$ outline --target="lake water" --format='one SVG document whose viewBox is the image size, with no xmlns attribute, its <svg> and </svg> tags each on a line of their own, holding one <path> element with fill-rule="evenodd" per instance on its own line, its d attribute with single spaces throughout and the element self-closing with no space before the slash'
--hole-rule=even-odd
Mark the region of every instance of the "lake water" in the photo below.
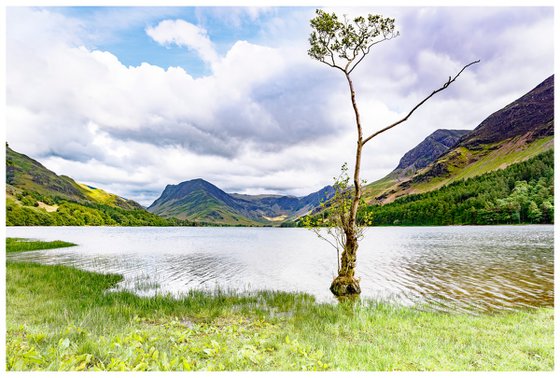
<svg viewBox="0 0 560 378">
<path fill-rule="evenodd" d="M 258 228 L 52 227 L 7 227 L 7 236 L 74 242 L 79 246 L 63 249 L 27 252 L 7 255 L 9 260 L 35 261 L 46 264 L 63 264 L 91 271 L 123 274 L 124 280 L 117 289 L 131 290 L 141 295 L 152 295 L 157 292 L 179 295 L 192 289 L 214 290 L 218 288 L 237 291 L 274 290 L 308 292 L 321 301 L 335 301 L 327 288 L 336 274 L 336 250 L 305 229 Z M 459 226 L 455 227 L 392 227 L 368 229 L 358 251 L 357 276 L 361 278 L 362 297 L 413 305 L 422 305 L 441 310 L 477 312 L 525 307 L 553 306 L 554 257 L 553 248 L 553 226 Z"/>
</svg>

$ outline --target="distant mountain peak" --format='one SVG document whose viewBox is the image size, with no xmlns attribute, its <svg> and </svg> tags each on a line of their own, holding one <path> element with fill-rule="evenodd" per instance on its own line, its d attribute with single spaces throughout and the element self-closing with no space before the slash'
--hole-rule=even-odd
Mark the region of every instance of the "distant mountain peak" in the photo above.
<svg viewBox="0 0 560 378">
<path fill-rule="evenodd" d="M 209 182 L 198 178 L 182 182 L 176 185 L 167 185 L 161 195 L 148 209 L 152 213 L 166 217 L 173 217 L 206 223 L 237 225 L 269 225 L 298 217 L 311 211 L 325 201 L 332 197 L 334 190 L 331 186 L 326 186 L 318 191 L 302 197 L 283 195 L 253 195 L 233 193 L 227 193 Z"/>
<path fill-rule="evenodd" d="M 456 130 L 438 129 L 427 137 L 419 144 L 404 155 L 401 159 L 396 169 L 402 171 L 413 171 L 412 173 L 427 166 L 434 161 L 440 156 L 446 152 L 460 140 L 462 136 L 463 136 L 470 132 L 469 130 Z"/>
</svg>

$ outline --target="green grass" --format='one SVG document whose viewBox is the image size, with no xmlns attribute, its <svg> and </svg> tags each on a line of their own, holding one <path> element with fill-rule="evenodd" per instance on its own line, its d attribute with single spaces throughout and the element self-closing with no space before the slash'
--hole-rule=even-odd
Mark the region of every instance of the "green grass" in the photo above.
<svg viewBox="0 0 560 378">
<path fill-rule="evenodd" d="M 549 136 L 537 140 L 531 143 L 524 148 L 520 149 L 514 145 L 492 151 L 482 159 L 479 160 L 463 169 L 459 170 L 457 174 L 453 177 L 453 181 L 478 176 L 487 172 L 502 169 L 507 166 L 526 160 L 548 150 L 553 148 L 554 143 L 553 136 Z"/>
<path fill-rule="evenodd" d="M 363 189 L 363 197 L 366 203 L 370 203 L 374 201 L 376 197 L 382 194 L 397 183 L 398 180 L 390 174 L 383 178 L 367 185 Z"/>
<path fill-rule="evenodd" d="M 6 238 L 6 252 L 19 252 L 37 250 L 51 249 L 67 247 L 75 246 L 76 244 L 58 240 L 54 241 L 42 241 L 32 240 L 20 238 Z"/>
<path fill-rule="evenodd" d="M 31 263 L 7 262 L 7 315 L 6 370 L 327 370 L 357 370 L 380 371 L 405 370 L 483 370 L 552 370 L 554 366 L 553 347 L 553 309 L 546 309 L 478 315 L 436 313 L 378 303 L 340 304 L 317 304 L 310 295 L 268 292 L 240 295 L 217 292 L 213 295 L 192 292 L 179 299 L 163 296 L 143 298 L 124 292 L 106 292 L 121 280 L 120 276 L 84 272 L 70 267 L 47 266 Z"/>
<path fill-rule="evenodd" d="M 105 205 L 116 206 L 116 200 L 117 196 L 113 194 L 105 192 L 104 190 L 97 188 L 93 188 L 81 183 L 77 183 L 79 188 L 88 198 L 94 202 L 105 204 Z"/>
</svg>

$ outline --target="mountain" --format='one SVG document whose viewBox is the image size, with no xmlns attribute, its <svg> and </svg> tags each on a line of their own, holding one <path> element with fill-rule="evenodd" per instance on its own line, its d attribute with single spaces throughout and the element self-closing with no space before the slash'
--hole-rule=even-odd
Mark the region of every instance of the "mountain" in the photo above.
<svg viewBox="0 0 560 378">
<path fill-rule="evenodd" d="M 6 143 L 6 226 L 63 225 L 117 225 L 130 226 L 153 225 L 163 226 L 176 225 L 188 225 L 191 223 L 164 219 L 148 212 L 138 203 L 107 192 L 101 189 L 78 183 L 68 176 L 61 176 L 49 170 L 37 161 L 12 149 Z"/>
<path fill-rule="evenodd" d="M 475 149 L 482 145 L 490 145 L 494 143 L 524 135 L 530 135 L 532 140 L 542 137 L 553 135 L 554 105 L 554 75 L 552 75 L 528 93 L 500 110 L 494 113 L 487 118 L 461 141 L 459 145 L 466 148 Z"/>
<path fill-rule="evenodd" d="M 177 185 L 167 185 L 159 198 L 154 201 L 147 209 L 152 213 L 164 217 L 175 217 L 179 219 L 187 219 L 212 223 L 247 225 L 251 225 L 255 222 L 253 222 L 237 211 L 237 201 L 231 196 L 212 184 L 202 179 L 197 179 L 189 181 L 183 182 Z"/>
<path fill-rule="evenodd" d="M 36 193 L 46 197 L 57 198 L 78 202 L 90 202 L 103 204 L 118 207 L 127 210 L 138 209 L 142 209 L 141 205 L 135 202 L 87 185 L 78 183 L 68 176 L 60 176 L 44 167 L 41 163 L 25 155 L 15 151 L 6 144 L 6 183 L 10 193 L 14 193 L 23 191 Z"/>
<path fill-rule="evenodd" d="M 277 195 L 250 195 L 225 192 L 214 185 L 202 179 L 195 179 L 175 185 L 167 185 L 161 195 L 153 204 L 148 207 L 148 211 L 163 217 L 171 217 L 204 223 L 223 225 L 276 225 L 283 221 L 301 216 L 319 206 L 321 202 L 331 197 L 334 193 L 334 189 L 329 186 L 304 197 L 300 197 Z"/>
<path fill-rule="evenodd" d="M 401 158 L 397 167 L 385 177 L 370 184 L 364 188 L 364 197 L 368 203 L 376 202 L 376 196 L 378 196 L 399 183 L 407 180 L 419 171 L 435 161 L 457 143 L 462 137 L 470 132 L 469 130 L 454 130 L 438 129 L 427 137 L 418 145 L 409 151 Z"/>
<path fill-rule="evenodd" d="M 554 122 L 554 75 L 552 75 L 528 93 L 489 116 L 473 130 L 464 134 L 449 147 L 437 145 L 429 140 L 437 131 L 404 156 L 396 169 L 385 177 L 367 186 L 364 190 L 366 200 L 370 203 L 389 203 L 402 196 L 432 191 L 450 183 L 507 167 L 512 164 L 523 161 L 553 148 Z M 438 150 L 430 154 L 430 149 L 448 147 L 442 154 Z M 425 162 L 430 162 L 422 167 Z"/>
<path fill-rule="evenodd" d="M 89 186 L 75 182 L 72 178 L 58 175 L 27 156 L 14 151 L 6 145 L 6 163 L 7 225 L 57 224 L 62 225 L 179 225 L 194 224 L 262 226 L 286 224 L 312 211 L 335 193 L 330 185 L 305 197 L 278 195 L 249 195 L 225 192 L 207 181 L 197 179 L 166 187 L 159 198 L 146 211 L 137 203 Z M 505 168 L 553 149 L 554 127 L 554 76 L 551 76 L 525 95 L 489 116 L 472 131 L 456 130 L 438 130 L 404 155 L 393 172 L 364 188 L 364 198 L 371 204 L 386 204 L 404 196 L 429 192 L 455 182 Z M 548 198 L 535 203 L 544 207 L 540 211 L 544 214 L 549 212 Z"/>
<path fill-rule="evenodd" d="M 504 169 L 497 170 L 446 185 L 436 190 L 420 194 L 405 196 L 387 204 L 370 206 L 363 212 L 369 214 L 369 218 L 376 226 L 389 225 L 429 226 L 458 224 L 465 225 L 517 224 L 523 223 L 540 224 L 554 224 L 554 150 L 549 150 L 522 162 L 512 164 Z"/>
<path fill-rule="evenodd" d="M 18 189 L 24 191 L 35 192 L 44 195 L 55 195 L 67 199 L 77 201 L 82 200 L 86 200 L 86 196 L 82 192 L 77 184 L 70 178 L 66 176 L 59 176 L 44 167 L 43 165 L 23 154 L 18 153 L 13 150 L 6 144 L 6 181 L 7 187 L 13 190 Z"/>
<path fill-rule="evenodd" d="M 440 129 L 437 130 L 426 138 L 419 144 L 403 156 L 393 173 L 397 173 L 406 175 L 410 175 L 427 166 L 446 152 L 459 141 L 461 137 L 470 132 L 469 130 L 450 130 Z"/>
</svg>

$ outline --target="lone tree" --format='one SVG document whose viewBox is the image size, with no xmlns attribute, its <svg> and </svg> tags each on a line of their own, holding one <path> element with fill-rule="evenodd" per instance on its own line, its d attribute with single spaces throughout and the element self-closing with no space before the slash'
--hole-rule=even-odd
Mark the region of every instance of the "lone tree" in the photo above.
<svg viewBox="0 0 560 378">
<path fill-rule="evenodd" d="M 310 46 L 308 53 L 312 58 L 341 71 L 348 82 L 351 101 L 353 107 L 357 132 L 357 141 L 351 204 L 340 222 L 344 244 L 339 264 L 338 275 L 331 284 L 330 289 L 335 296 L 340 297 L 359 295 L 361 291 L 358 281 L 355 277 L 356 259 L 360 230 L 356 222 L 356 218 L 362 194 L 360 175 L 361 160 L 362 150 L 365 144 L 378 135 L 406 121 L 414 112 L 434 95 L 448 88 L 459 76 L 468 67 L 479 62 L 478 60 L 465 65 L 453 78 L 449 76 L 448 80 L 440 87 L 434 90 L 416 105 L 401 119 L 369 135 L 364 136 L 354 88 L 350 75 L 375 45 L 394 38 L 400 34 L 394 28 L 395 19 L 370 14 L 366 17 L 357 17 L 350 21 L 345 16 L 341 22 L 335 13 L 328 13 L 317 8 L 316 15 L 310 22 L 312 30 L 309 40 Z"/>
</svg>

